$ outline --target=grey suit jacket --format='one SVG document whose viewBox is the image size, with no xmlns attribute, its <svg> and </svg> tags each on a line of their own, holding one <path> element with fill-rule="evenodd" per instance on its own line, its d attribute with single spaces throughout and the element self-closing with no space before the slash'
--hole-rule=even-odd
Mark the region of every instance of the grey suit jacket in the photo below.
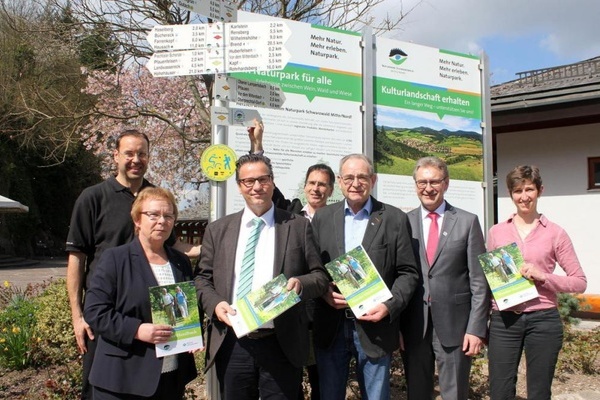
<svg viewBox="0 0 600 400">
<path fill-rule="evenodd" d="M 372 198 L 373 207 L 363 239 L 362 244 L 386 284 L 393 294 L 393 298 L 384 303 L 388 308 L 390 315 L 377 323 L 356 321 L 356 327 L 362 348 L 368 356 L 377 358 L 390 353 L 399 347 L 399 316 L 410 300 L 417 285 L 418 276 L 415 258 L 411 248 L 410 229 L 406 214 L 397 208 L 380 202 Z M 327 263 L 345 253 L 344 228 L 344 200 L 316 211 L 312 224 L 323 263 Z M 334 309 L 321 299 L 317 299 L 313 328 L 316 346 L 328 348 L 332 343 L 344 317 L 344 311 Z"/>
<path fill-rule="evenodd" d="M 225 301 L 231 304 L 233 297 L 235 257 L 242 215 L 243 211 L 222 218 L 208 225 L 203 239 L 201 255 L 195 279 L 199 301 L 210 320 L 207 331 L 206 369 L 211 366 L 227 332 L 228 326 L 218 320 L 214 312 L 218 303 Z M 328 280 L 316 248 L 310 223 L 307 219 L 276 208 L 275 213 L 275 246 L 273 272 L 274 277 L 282 273 L 288 278 L 297 277 L 302 283 L 302 300 L 320 296 L 327 290 Z M 274 319 L 274 324 L 276 335 L 284 354 L 294 365 L 301 367 L 308 358 L 308 330 L 304 300 Z"/>
<path fill-rule="evenodd" d="M 427 329 L 428 317 L 428 299 L 430 299 L 432 322 L 442 346 L 461 346 L 466 332 L 482 338 L 486 337 L 490 295 L 486 279 L 477 257 L 486 251 L 482 232 L 477 216 L 446 203 L 446 208 L 440 233 L 440 238 L 434 260 L 431 267 L 427 261 L 420 208 L 410 211 L 408 215 L 412 230 L 413 249 L 420 265 L 419 278 L 420 284 L 409 306 L 404 312 L 402 318 L 402 332 L 406 341 L 423 339 Z"/>
</svg>

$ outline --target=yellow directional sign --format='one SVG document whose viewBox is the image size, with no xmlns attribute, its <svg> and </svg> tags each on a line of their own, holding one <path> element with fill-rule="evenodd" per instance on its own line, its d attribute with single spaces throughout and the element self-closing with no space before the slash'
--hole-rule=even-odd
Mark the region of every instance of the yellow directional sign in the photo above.
<svg viewBox="0 0 600 400">
<path fill-rule="evenodd" d="M 235 169 L 236 155 L 233 149 L 223 144 L 217 144 L 209 147 L 203 152 L 200 161 L 202 170 L 203 170 L 206 177 L 211 180 L 218 181 L 225 181 L 235 173 Z"/>
</svg>

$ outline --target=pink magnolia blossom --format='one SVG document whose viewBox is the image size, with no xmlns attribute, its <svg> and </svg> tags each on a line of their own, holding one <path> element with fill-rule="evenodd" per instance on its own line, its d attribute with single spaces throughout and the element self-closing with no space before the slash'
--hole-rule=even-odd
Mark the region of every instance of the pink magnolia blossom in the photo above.
<svg viewBox="0 0 600 400">
<path fill-rule="evenodd" d="M 210 142 L 210 123 L 206 107 L 208 95 L 201 77 L 154 78 L 144 66 L 132 65 L 116 73 L 101 71 L 87 72 L 87 85 L 84 92 L 97 97 L 94 113 L 89 122 L 81 131 L 81 136 L 86 148 L 101 158 L 103 175 L 107 177 L 112 171 L 114 166 L 112 155 L 115 139 L 123 129 L 136 128 L 147 134 L 150 140 L 150 163 L 146 178 L 155 184 L 171 189 L 180 200 L 184 193 L 184 185 L 203 179 L 200 170 L 199 158 L 202 151 Z"/>
</svg>

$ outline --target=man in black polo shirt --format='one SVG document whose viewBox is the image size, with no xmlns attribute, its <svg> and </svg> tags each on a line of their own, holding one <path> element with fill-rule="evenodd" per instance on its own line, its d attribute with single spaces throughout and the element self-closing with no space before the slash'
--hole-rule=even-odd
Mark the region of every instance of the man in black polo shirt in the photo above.
<svg viewBox="0 0 600 400">
<path fill-rule="evenodd" d="M 118 136 L 113 156 L 117 169 L 117 175 L 109 178 L 103 182 L 85 189 L 76 201 L 73 211 L 66 246 L 68 252 L 67 283 L 74 330 L 79 352 L 83 354 L 83 378 L 82 399 L 91 399 L 92 395 L 88 379 L 95 349 L 94 333 L 83 318 L 83 293 L 90 275 L 104 250 L 130 242 L 134 237 L 134 226 L 130 215 L 131 207 L 136 195 L 147 186 L 153 185 L 144 178 L 148 166 L 149 152 L 149 139 L 145 134 L 136 130 L 126 130 Z M 173 235 L 169 241 L 174 247 L 192 257 L 198 257 L 201 246 L 193 246 L 176 241 Z"/>
</svg>

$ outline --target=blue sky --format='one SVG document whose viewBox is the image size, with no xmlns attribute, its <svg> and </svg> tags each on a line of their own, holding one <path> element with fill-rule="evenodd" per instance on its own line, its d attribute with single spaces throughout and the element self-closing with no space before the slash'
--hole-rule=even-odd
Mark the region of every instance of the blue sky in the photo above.
<svg viewBox="0 0 600 400">
<path fill-rule="evenodd" d="M 600 39 L 597 21 L 600 15 L 600 0 L 411 0 L 387 0 L 378 7 L 378 12 L 386 12 L 392 17 L 408 10 L 419 3 L 402 22 L 399 30 L 383 36 L 423 45 L 477 55 L 483 50 L 488 55 L 492 85 L 516 79 L 515 73 L 577 62 L 600 55 Z"/>
</svg>

